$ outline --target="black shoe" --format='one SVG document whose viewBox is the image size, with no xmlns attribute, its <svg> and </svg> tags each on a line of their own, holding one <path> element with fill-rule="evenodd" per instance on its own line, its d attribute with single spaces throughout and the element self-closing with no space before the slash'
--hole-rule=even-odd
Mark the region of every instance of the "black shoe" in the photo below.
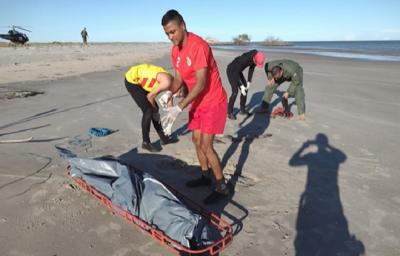
<svg viewBox="0 0 400 256">
<path fill-rule="evenodd" d="M 167 136 L 162 137 L 164 138 L 160 138 L 160 141 L 161 145 L 173 144 L 174 143 L 178 142 L 179 140 L 178 138 L 174 136 L 175 137 Z"/>
<path fill-rule="evenodd" d="M 151 152 L 159 152 L 162 150 L 158 148 L 153 145 L 149 142 L 143 142 L 142 144 L 142 148 L 147 150 Z"/>
<path fill-rule="evenodd" d="M 207 186 L 211 185 L 212 181 L 211 179 L 206 177 L 203 174 L 200 178 L 188 181 L 187 183 L 186 181 L 186 186 L 192 188 L 202 186 Z"/>
<path fill-rule="evenodd" d="M 236 116 L 234 114 L 230 113 L 229 115 L 228 113 L 228 118 L 231 120 L 236 120 Z"/>
<path fill-rule="evenodd" d="M 225 190 L 221 191 L 214 190 L 211 194 L 206 197 L 203 201 L 204 204 L 213 204 L 225 198 L 229 195 L 229 190 L 226 188 Z"/>
</svg>

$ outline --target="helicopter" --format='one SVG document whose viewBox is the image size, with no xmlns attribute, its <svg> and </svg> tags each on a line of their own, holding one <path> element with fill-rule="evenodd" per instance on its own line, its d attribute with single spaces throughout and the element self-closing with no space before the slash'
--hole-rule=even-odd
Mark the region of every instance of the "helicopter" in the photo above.
<svg viewBox="0 0 400 256">
<path fill-rule="evenodd" d="M 0 38 L 7 40 L 8 40 L 12 43 L 16 44 L 20 44 L 22 45 L 29 41 L 29 39 L 27 35 L 16 30 L 16 29 L 32 32 L 32 31 L 23 28 L 19 26 L 15 26 L 13 25 L 7 27 L 11 28 L 8 32 L 8 34 L 0 34 Z"/>
</svg>

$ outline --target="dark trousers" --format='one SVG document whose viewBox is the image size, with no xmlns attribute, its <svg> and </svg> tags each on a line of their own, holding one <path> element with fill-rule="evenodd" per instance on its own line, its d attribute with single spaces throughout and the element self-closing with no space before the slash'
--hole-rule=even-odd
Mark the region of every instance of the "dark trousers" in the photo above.
<svg viewBox="0 0 400 256">
<path fill-rule="evenodd" d="M 232 114 L 235 102 L 240 89 L 240 85 L 242 84 L 241 80 L 241 76 L 243 76 L 242 72 L 238 71 L 232 70 L 228 64 L 227 71 L 227 75 L 229 82 L 231 86 L 232 93 L 229 99 L 228 106 L 228 114 Z M 240 94 L 240 109 L 241 111 L 245 111 L 247 96 L 242 96 L 244 95 Z"/>
<path fill-rule="evenodd" d="M 165 136 L 163 130 L 160 120 L 155 118 L 154 114 L 156 113 L 147 98 L 148 92 L 143 89 L 140 85 L 136 85 L 132 84 L 125 80 L 125 85 L 128 91 L 134 100 L 141 110 L 143 114 L 141 122 L 142 136 L 143 142 L 147 142 L 150 143 L 150 138 L 149 136 L 151 121 L 160 137 Z M 158 111 L 158 105 L 157 108 Z"/>
</svg>

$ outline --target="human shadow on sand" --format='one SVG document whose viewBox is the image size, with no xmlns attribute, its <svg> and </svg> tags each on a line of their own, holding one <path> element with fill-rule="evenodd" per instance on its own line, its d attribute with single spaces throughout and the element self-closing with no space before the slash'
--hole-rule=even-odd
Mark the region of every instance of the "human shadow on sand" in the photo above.
<svg viewBox="0 0 400 256">
<path fill-rule="evenodd" d="M 346 156 L 343 152 L 329 144 L 328 137 L 324 134 L 318 133 L 314 141 L 306 141 L 294 154 L 289 161 L 289 166 L 302 166 L 304 165 L 308 167 L 307 180 L 304 191 L 300 198 L 298 214 L 296 225 L 297 233 L 294 244 L 297 256 L 323 255 L 327 256 L 332 255 L 350 255 L 355 256 L 364 254 L 365 248 L 362 242 L 349 232 L 348 223 L 344 215 L 340 195 L 338 180 L 339 166 L 346 161 Z M 304 150 L 311 151 L 307 148 L 317 146 L 317 152 L 309 153 L 304 153 Z"/>
<path fill-rule="evenodd" d="M 249 111 L 254 113 L 254 110 L 260 107 L 261 106 L 262 98 L 263 100 L 264 91 L 259 91 L 252 94 L 251 99 L 246 106 L 246 109 Z M 285 91 L 276 90 L 275 94 L 278 96 L 270 103 L 270 109 L 272 109 L 276 106 L 281 102 L 281 97 L 283 96 L 284 92 Z M 234 108 L 234 111 L 235 115 L 239 112 L 239 108 Z M 293 104 L 294 102 L 290 103 Z"/>
<path fill-rule="evenodd" d="M 243 171 L 244 166 L 249 157 L 251 144 L 258 139 L 266 139 L 272 135 L 265 133 L 269 125 L 270 119 L 268 114 L 253 114 L 245 117 L 239 124 L 239 129 L 232 135 L 224 135 L 224 140 L 228 139 L 228 147 L 222 157 L 221 164 L 224 170 L 224 174 L 227 179 L 228 186 L 230 191 L 230 195 L 219 202 L 208 207 L 217 213 L 221 213 L 232 221 L 233 231 L 234 235 L 238 234 L 242 229 L 243 227 L 242 221 L 248 216 L 248 210 L 242 205 L 233 199 L 237 185 L 244 187 L 249 187 L 254 185 L 255 181 Z M 248 110 L 256 105 L 261 99 L 263 92 L 254 93 L 248 106 Z M 237 163 L 234 163 L 230 160 L 235 153 L 240 149 L 240 151 Z M 228 211 L 227 207 L 228 203 L 231 210 Z M 227 170 L 233 166 L 234 170 Z"/>
</svg>

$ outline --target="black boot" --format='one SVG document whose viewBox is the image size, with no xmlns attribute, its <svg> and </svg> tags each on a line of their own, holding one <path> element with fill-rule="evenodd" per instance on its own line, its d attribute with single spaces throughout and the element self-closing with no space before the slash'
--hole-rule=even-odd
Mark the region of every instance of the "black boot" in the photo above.
<svg viewBox="0 0 400 256">
<path fill-rule="evenodd" d="M 230 193 L 228 188 L 225 182 L 224 178 L 220 180 L 217 180 L 216 183 L 216 188 L 210 195 L 206 197 L 203 201 L 204 204 L 213 204 L 227 197 Z"/>
<path fill-rule="evenodd" d="M 228 118 L 231 120 L 236 120 L 236 116 L 232 113 L 228 113 Z"/>
<path fill-rule="evenodd" d="M 199 178 L 186 182 L 186 186 L 192 188 L 202 186 L 207 186 L 211 185 L 212 181 L 210 175 L 211 177 L 211 171 L 210 169 L 207 171 L 202 171 L 202 176 Z"/>
<path fill-rule="evenodd" d="M 162 150 L 158 148 L 153 145 L 149 142 L 143 142 L 142 144 L 142 148 L 151 152 L 159 152 Z"/>
</svg>

